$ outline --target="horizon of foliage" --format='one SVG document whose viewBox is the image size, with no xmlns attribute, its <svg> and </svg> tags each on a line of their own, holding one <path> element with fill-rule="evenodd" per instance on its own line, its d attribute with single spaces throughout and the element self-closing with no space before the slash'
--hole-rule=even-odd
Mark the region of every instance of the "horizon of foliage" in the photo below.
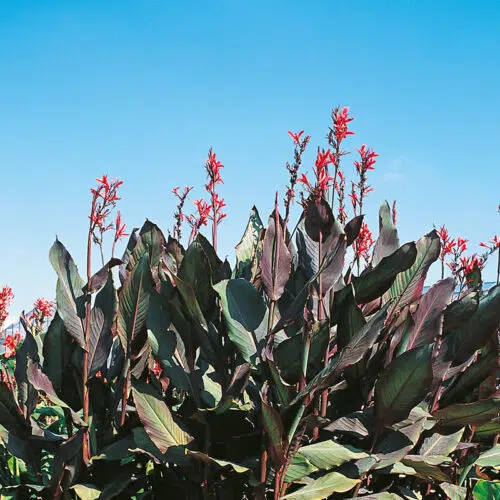
<svg viewBox="0 0 500 500">
<path fill-rule="evenodd" d="M 303 132 L 289 132 L 294 148 L 292 161 L 286 164 L 289 180 L 281 200 L 276 192 L 274 208 L 265 223 L 255 206 L 235 251 L 235 266 L 217 256 L 219 226 L 227 216 L 225 201 L 220 194 L 224 166 L 210 148 L 205 165 L 207 198 L 194 200 L 195 213 L 185 213 L 192 186 L 173 188 L 177 203 L 173 226 L 167 237 L 151 220 L 128 232 L 118 207 L 121 181 L 103 175 L 91 190 L 86 264 L 83 276 L 63 243 L 56 239 L 48 256 L 57 278 L 56 305 L 41 297 L 30 314 L 20 316 L 24 331 L 6 335 L 0 363 L 0 499 L 153 499 L 168 496 L 190 499 L 338 499 L 500 498 L 500 394 L 498 387 L 500 328 L 500 242 L 497 235 L 484 244 L 483 255 L 467 255 L 468 240 L 450 235 L 444 225 L 415 240 L 401 244 L 398 236 L 396 203 L 381 203 L 377 238 L 364 220 L 366 197 L 374 190 L 368 181 L 379 155 L 365 144 L 357 149 L 353 179 L 348 181 L 346 141 L 353 133 L 348 107 L 333 109 L 327 149 L 318 147 L 312 173 L 305 173 L 302 159 L 311 139 Z M 498 258 L 497 284 L 487 291 L 483 287 L 481 271 L 488 259 Z M 14 294 L 7 285 L 0 289 L 0 331 Z M 441 280 L 425 291 L 423 286 L 431 264 L 441 266 Z M 116 257 L 117 243 L 129 237 L 123 256 Z M 293 209 L 298 206 L 298 220 L 292 227 Z"/>
</svg>

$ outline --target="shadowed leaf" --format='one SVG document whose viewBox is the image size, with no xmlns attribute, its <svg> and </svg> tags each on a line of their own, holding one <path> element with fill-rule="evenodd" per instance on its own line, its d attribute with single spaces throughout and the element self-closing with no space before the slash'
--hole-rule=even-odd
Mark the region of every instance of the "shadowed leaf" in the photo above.
<svg viewBox="0 0 500 500">
<path fill-rule="evenodd" d="M 379 212 L 379 236 L 376 242 L 373 250 L 372 265 L 375 266 L 385 257 L 387 257 L 395 252 L 399 247 L 399 239 L 397 231 L 393 221 L 393 215 L 389 204 L 386 200 L 380 207 Z"/>
</svg>

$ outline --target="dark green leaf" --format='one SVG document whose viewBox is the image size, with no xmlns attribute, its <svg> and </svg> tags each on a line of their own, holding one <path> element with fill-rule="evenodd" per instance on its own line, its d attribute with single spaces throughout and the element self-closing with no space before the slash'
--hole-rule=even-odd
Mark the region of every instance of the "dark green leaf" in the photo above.
<svg viewBox="0 0 500 500">
<path fill-rule="evenodd" d="M 394 224 L 393 217 L 389 204 L 386 200 L 381 206 L 379 210 L 379 236 L 373 250 L 372 265 L 377 266 L 382 259 L 394 253 L 399 247 L 399 239 L 397 230 Z"/>
<path fill-rule="evenodd" d="M 174 420 L 172 415 L 169 409 L 165 403 L 154 390 L 151 385 L 136 380 L 132 388 L 134 402 L 140 419 L 148 435 L 161 452 L 165 453 L 169 447 L 184 445 L 188 444 L 192 439 Z"/>
<path fill-rule="evenodd" d="M 442 409 L 433 412 L 433 416 L 439 421 L 439 424 L 445 427 L 451 427 L 455 426 L 459 427 L 467 425 L 479 425 L 484 424 L 495 418 L 500 410 L 500 399 L 496 398 L 481 400 L 472 403 L 458 404 L 452 405 Z"/>
<path fill-rule="evenodd" d="M 222 312 L 228 331 L 228 335 L 230 339 L 234 344 L 245 361 L 251 363 L 255 364 L 258 353 L 258 348 L 267 333 L 265 327 L 264 320 L 266 313 L 266 307 L 261 297 L 255 288 L 248 281 L 241 279 L 223 280 L 215 285 L 214 288 L 221 298 Z"/>
<path fill-rule="evenodd" d="M 381 375 L 375 386 L 375 428 L 379 430 L 385 426 L 405 419 L 413 408 L 426 396 L 432 381 L 432 345 L 425 345 L 407 352 L 395 359 Z"/>
<path fill-rule="evenodd" d="M 145 331 L 149 304 L 149 300 L 153 287 L 153 281 L 149 265 L 149 257 L 145 253 L 136 266 L 133 272 L 129 274 L 120 292 L 117 322 L 117 333 L 122 343 L 123 348 L 126 353 L 130 353 L 131 345 L 134 340 L 141 332 Z"/>
<path fill-rule="evenodd" d="M 49 259 L 58 277 L 56 292 L 57 312 L 63 321 L 68 332 L 81 347 L 85 349 L 84 334 L 82 319 L 84 316 L 84 302 L 85 298 L 82 290 L 84 286 L 84 282 L 78 273 L 78 269 L 71 256 L 62 243 L 57 238 L 49 253 Z"/>
<path fill-rule="evenodd" d="M 349 246 L 355 241 L 358 236 L 364 219 L 364 215 L 359 215 L 350 220 L 345 226 L 344 229 L 346 237 L 346 245 Z"/>
</svg>

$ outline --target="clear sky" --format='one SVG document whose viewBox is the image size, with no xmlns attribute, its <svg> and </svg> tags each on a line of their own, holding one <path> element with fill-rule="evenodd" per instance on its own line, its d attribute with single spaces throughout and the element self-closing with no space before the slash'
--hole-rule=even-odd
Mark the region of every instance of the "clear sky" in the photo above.
<svg viewBox="0 0 500 500">
<path fill-rule="evenodd" d="M 355 118 L 351 128 L 357 133 L 346 142 L 353 148 L 367 142 L 381 155 L 369 181 L 375 188 L 367 204 L 369 224 L 376 229 L 376 208 L 385 199 L 398 200 L 401 241 L 415 240 L 436 225 L 446 224 L 453 236 L 463 235 L 475 245 L 499 232 L 500 174 L 498 149 L 500 130 L 500 1 L 402 0 L 371 1 L 219 0 L 203 1 L 119 0 L 20 0 L 0 2 L 0 150 L 2 239 L 0 254 L 0 286 L 7 282 L 17 295 L 11 312 L 18 314 L 39 296 L 54 297 L 55 277 L 47 255 L 57 233 L 83 271 L 91 187 L 103 172 L 124 180 L 120 205 L 127 227 L 140 226 L 147 217 L 165 230 L 171 227 L 175 202 L 170 188 L 186 184 L 198 186 L 191 201 L 200 196 L 205 177 L 203 163 L 211 145 L 225 165 L 222 190 L 229 214 L 221 229 L 221 253 L 231 255 L 254 202 L 265 217 L 271 209 L 275 189 L 282 195 L 288 179 L 285 164 L 293 152 L 287 131 L 305 129 L 312 137 L 306 170 L 310 171 L 316 144 L 324 145 L 332 107 L 347 104 Z M 485 278 L 494 279 L 494 266 L 489 265 Z M 437 264 L 430 277 L 438 278 Z"/>
</svg>

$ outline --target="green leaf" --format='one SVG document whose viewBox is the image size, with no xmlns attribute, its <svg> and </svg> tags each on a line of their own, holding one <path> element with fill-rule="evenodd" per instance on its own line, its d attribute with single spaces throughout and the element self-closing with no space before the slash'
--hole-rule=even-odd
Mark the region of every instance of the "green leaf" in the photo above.
<svg viewBox="0 0 500 500">
<path fill-rule="evenodd" d="M 495 500 L 500 498 L 500 481 L 491 481 L 479 480 L 476 484 L 473 490 L 473 496 L 475 500 Z"/>
<path fill-rule="evenodd" d="M 433 417 L 436 418 L 443 427 L 448 427 L 472 425 L 479 425 L 484 424 L 495 418 L 500 410 L 500 398 L 492 398 L 490 399 L 481 400 L 471 403 L 459 404 L 455 404 L 433 412 Z"/>
<path fill-rule="evenodd" d="M 72 490 L 74 490 L 79 500 L 96 500 L 101 496 L 101 491 L 96 488 L 92 485 L 84 484 L 78 484 L 71 487 Z"/>
<path fill-rule="evenodd" d="M 452 341 L 454 348 L 454 363 L 457 364 L 464 362 L 473 355 L 476 350 L 482 348 L 495 332 L 500 322 L 500 284 L 489 290 L 486 296 L 482 297 L 476 311 L 467 323 L 457 331 L 448 335 L 445 339 Z"/>
<path fill-rule="evenodd" d="M 405 306 L 412 303 L 420 297 L 423 289 L 424 283 L 429 267 L 438 259 L 440 251 L 440 240 L 437 233 L 434 229 L 432 232 L 418 240 L 416 245 L 417 255 L 415 261 L 411 267 L 405 271 L 398 274 L 390 290 L 387 295 L 387 298 L 395 298 L 396 300 L 391 307 L 390 316 L 395 311 L 401 309 Z"/>
<path fill-rule="evenodd" d="M 283 294 L 285 286 L 289 279 L 291 268 L 291 256 L 284 239 L 283 229 L 281 224 L 277 206 L 276 204 L 275 212 L 275 216 L 269 218 L 269 224 L 264 237 L 262 254 L 260 262 L 261 270 L 261 281 L 269 300 L 274 302 L 278 300 Z"/>
<path fill-rule="evenodd" d="M 455 450 L 459 443 L 464 431 L 463 427 L 456 432 L 450 435 L 446 435 L 435 433 L 424 440 L 420 449 L 420 455 L 425 457 L 434 456 L 447 456 Z"/>
<path fill-rule="evenodd" d="M 386 201 L 380 206 L 379 213 L 379 236 L 373 250 L 372 266 L 376 266 L 385 257 L 387 257 L 395 252 L 399 247 L 399 239 L 397 230 L 394 224 L 392 212 L 388 202 Z"/>
<path fill-rule="evenodd" d="M 163 454 L 169 448 L 173 446 L 187 445 L 192 439 L 190 435 L 186 432 L 175 422 L 169 409 L 165 403 L 150 385 L 139 381 L 133 383 L 132 391 L 133 397 L 137 412 L 142 423 L 147 433 L 153 442 Z"/>
<path fill-rule="evenodd" d="M 411 349 L 433 342 L 441 333 L 444 307 L 450 302 L 455 286 L 453 278 L 446 278 L 432 286 L 422 297 L 417 310 L 413 316 L 414 326 L 404 335 L 398 348 L 398 353 L 400 354 Z"/>
<path fill-rule="evenodd" d="M 240 474 L 250 472 L 249 468 L 230 462 L 224 460 L 216 459 L 205 454 L 201 452 L 195 451 L 187 450 L 187 454 L 192 457 L 205 463 L 215 465 L 219 468 L 226 468 L 231 469 Z"/>
<path fill-rule="evenodd" d="M 392 254 L 382 259 L 375 267 L 359 277 L 354 277 L 352 281 L 355 291 L 356 300 L 358 304 L 365 304 L 379 298 L 390 289 L 399 273 L 406 271 L 414 264 L 417 254 L 416 244 L 412 242 L 403 245 Z"/>
<path fill-rule="evenodd" d="M 232 279 L 230 280 L 224 280 L 214 285 L 214 288 L 221 298 L 222 312 L 228 331 L 228 336 L 239 352 L 244 360 L 255 365 L 258 355 L 258 349 L 267 332 L 263 323 L 266 313 L 266 307 L 258 291 L 248 282 L 242 279 Z"/>
<path fill-rule="evenodd" d="M 478 458 L 475 463 L 477 465 L 483 467 L 490 467 L 494 468 L 498 470 L 500 467 L 500 445 L 495 445 L 490 449 L 482 453 Z"/>
<path fill-rule="evenodd" d="M 188 248 L 185 254 L 179 269 L 178 276 L 181 280 L 188 284 L 192 287 L 194 294 L 202 312 L 205 317 L 210 316 L 214 309 L 215 305 L 215 294 L 212 285 L 212 277 L 213 271 L 207 256 L 200 243 L 194 241 Z"/>
<path fill-rule="evenodd" d="M 149 304 L 149 300 L 153 287 L 153 281 L 149 264 L 149 256 L 144 254 L 133 271 L 129 275 L 124 283 L 119 295 L 119 304 L 117 322 L 117 333 L 122 343 L 123 348 L 126 353 L 130 354 L 131 346 L 132 342 L 141 332 L 145 331 Z"/>
<path fill-rule="evenodd" d="M 450 500 L 465 500 L 467 493 L 467 488 L 458 486 L 447 482 L 444 482 L 439 485 L 440 487 Z"/>
<path fill-rule="evenodd" d="M 291 403 L 292 405 L 306 396 L 312 397 L 318 392 L 334 384 L 342 374 L 344 370 L 360 361 L 372 347 L 377 339 L 384 325 L 387 314 L 387 305 L 371 317 L 369 321 L 351 341 L 348 345 L 332 358 L 326 367 L 317 374 L 296 397 Z"/>
<path fill-rule="evenodd" d="M 342 303 L 338 306 L 339 310 L 337 329 L 337 340 L 339 348 L 341 349 L 347 346 L 352 339 L 356 336 L 366 323 L 364 316 L 360 308 L 356 304 L 354 293 L 354 288 L 351 284 L 346 287 L 348 291 L 343 297 Z"/>
<path fill-rule="evenodd" d="M 261 393 L 261 407 L 263 424 L 268 440 L 269 445 L 268 450 L 271 458 L 275 467 L 278 468 L 282 465 L 285 459 L 285 452 L 288 446 L 285 437 L 285 433 L 282 421 L 278 411 L 266 403 Z"/>
<path fill-rule="evenodd" d="M 386 370 L 382 373 L 375 386 L 375 410 L 376 428 L 380 429 L 385 426 L 402 420 L 407 417 L 412 409 L 426 396 L 432 381 L 432 345 L 425 345 L 407 352 L 392 361 Z"/>
<path fill-rule="evenodd" d="M 57 312 L 63 321 L 68 332 L 83 349 L 85 349 L 84 332 L 82 321 L 84 317 L 84 302 L 85 298 L 82 290 L 84 286 L 84 282 L 78 273 L 77 267 L 68 251 L 60 241 L 56 239 L 49 253 L 49 259 L 58 277 L 56 292 Z"/>
<path fill-rule="evenodd" d="M 88 346 L 88 361 L 89 371 L 88 376 L 92 377 L 106 365 L 107 360 L 113 340 L 111 330 L 116 311 L 117 303 L 116 292 L 114 288 L 112 275 L 110 273 L 105 285 L 97 295 L 94 306 L 91 313 L 91 319 L 90 332 Z"/>
<path fill-rule="evenodd" d="M 457 330 L 469 321 L 469 320 L 477 309 L 479 302 L 479 292 L 470 292 L 464 296 L 450 303 L 444 311 L 443 330 L 444 335 Z"/>
<path fill-rule="evenodd" d="M 44 392 L 49 400 L 54 404 L 64 408 L 69 409 L 74 423 L 78 425 L 85 425 L 81 419 L 70 407 L 70 406 L 60 399 L 57 395 L 49 378 L 42 371 L 38 364 L 30 360 L 28 362 L 27 374 L 30 382 L 36 390 Z"/>
<path fill-rule="evenodd" d="M 236 257 L 235 278 L 243 278 L 250 281 L 251 273 L 251 265 L 257 251 L 260 233 L 264 228 L 257 209 L 254 205 L 252 208 L 247 226 L 242 238 L 235 248 Z"/>
<path fill-rule="evenodd" d="M 348 491 L 356 486 L 360 481 L 360 479 L 351 479 L 337 472 L 330 472 L 297 491 L 282 497 L 282 500 L 319 500 L 324 499 L 336 492 L 342 493 Z"/>
<path fill-rule="evenodd" d="M 289 466 L 285 479 L 286 482 L 295 482 L 303 477 L 319 470 L 328 470 L 341 465 L 349 461 L 365 458 L 369 456 L 367 453 L 350 446 L 344 446 L 332 440 L 328 440 L 301 447 L 293 458 Z"/>
<path fill-rule="evenodd" d="M 274 360 L 281 373 L 281 375 L 287 382 L 292 383 L 298 382 L 301 374 L 302 362 L 302 355 L 305 341 L 303 331 L 283 341 L 277 346 L 273 352 Z M 311 373 L 310 369 L 315 370 L 320 368 L 327 344 L 330 338 L 330 328 L 328 322 L 315 322 L 312 327 L 311 336 L 310 348 L 308 360 L 308 373 Z"/>
<path fill-rule="evenodd" d="M 24 418 L 15 400 L 13 395 L 10 391 L 8 386 L 4 382 L 0 381 L 0 424 L 4 426 L 8 431 L 20 437 L 25 436 L 29 431 L 30 426 L 29 425 Z"/>
</svg>

